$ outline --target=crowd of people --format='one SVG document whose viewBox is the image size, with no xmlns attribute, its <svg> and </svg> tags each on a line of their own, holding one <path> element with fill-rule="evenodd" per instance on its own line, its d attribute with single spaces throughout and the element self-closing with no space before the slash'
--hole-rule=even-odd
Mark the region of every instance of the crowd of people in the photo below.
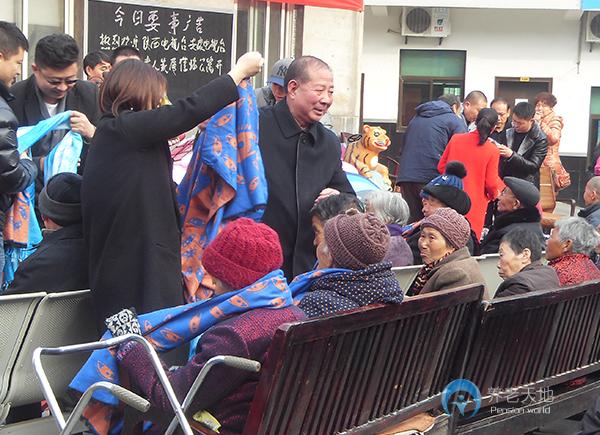
<svg viewBox="0 0 600 435">
<path fill-rule="evenodd" d="M 188 363 L 168 374 L 179 398 L 183 397 L 208 359 L 221 353 L 263 361 L 276 329 L 283 323 L 330 315 L 375 303 L 401 304 L 404 299 L 486 281 L 474 257 L 483 253 L 499 253 L 498 271 L 504 283 L 486 293 L 500 297 L 600 280 L 594 252 L 600 245 L 600 176 L 588 181 L 580 216 L 559 221 L 548 237 L 541 230 L 539 171 L 542 164 L 552 167 L 557 190 L 571 182 L 558 157 L 562 119 L 553 112 L 557 100 L 547 92 L 537 96 L 535 105 L 522 101 L 513 108 L 499 95 L 490 103 L 481 91 L 470 92 L 462 102 L 453 94 L 419 105 L 405 133 L 397 191 L 355 192 L 342 169 L 340 139 L 323 121 L 333 101 L 333 71 L 325 61 L 308 55 L 275 63 L 266 88 L 257 89 L 259 112 L 258 144 L 268 186 L 268 198 L 261 223 L 244 217 L 233 219 L 206 245 L 202 259 L 203 268 L 212 280 L 214 301 L 229 301 L 239 309 L 233 316 L 215 315 L 210 326 L 194 328 L 196 335 L 203 332 Z M 37 214 L 46 234 L 36 252 L 20 264 L 6 294 L 91 288 L 99 334 L 106 328 L 114 335 L 145 330 L 136 316 L 184 304 L 181 255 L 182 249 L 180 212 L 174 185 L 169 140 L 191 130 L 240 97 L 238 85 L 261 70 L 263 59 L 259 53 L 244 53 L 228 73 L 168 105 L 166 78 L 145 62 L 135 47 L 121 47 L 110 54 L 89 52 L 82 62 L 88 81 L 78 79 L 80 51 L 74 39 L 61 33 L 44 37 L 36 44 L 30 77 L 14 84 L 29 42 L 16 26 L 0 21 L 0 230 L 17 194 L 36 181 Z M 220 367 L 199 395 L 193 407 L 210 412 L 221 424 L 221 433 L 241 433 L 258 378 Z M 63 129 L 44 136 L 28 153 L 18 154 L 16 130 L 69 110 L 71 130 L 81 134 L 85 142 L 78 173 L 59 173 L 44 183 L 44 160 L 64 135 Z M 145 353 L 129 342 L 115 351 L 116 358 L 132 383 L 159 409 L 168 414 L 170 406 Z M 409 288 L 400 288 L 392 267 L 423 265 Z M 270 290 L 273 282 L 280 293 L 266 306 L 246 301 L 243 295 Z M 159 433 L 167 418 L 156 423 L 153 430 Z"/>
</svg>

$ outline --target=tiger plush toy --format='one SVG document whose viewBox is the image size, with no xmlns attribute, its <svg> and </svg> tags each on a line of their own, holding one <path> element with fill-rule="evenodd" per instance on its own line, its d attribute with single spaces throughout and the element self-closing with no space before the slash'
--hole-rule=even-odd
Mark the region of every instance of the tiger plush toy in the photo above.
<svg viewBox="0 0 600 435">
<path fill-rule="evenodd" d="M 363 125 L 363 135 L 353 142 L 351 138 L 346 149 L 344 157 L 344 161 L 349 163 L 356 167 L 361 175 L 368 178 L 372 178 L 375 172 L 379 173 L 386 187 L 391 191 L 391 182 L 387 167 L 378 163 L 378 157 L 381 152 L 387 150 L 391 142 L 384 129 L 380 127 L 372 127 L 368 125 Z"/>
</svg>

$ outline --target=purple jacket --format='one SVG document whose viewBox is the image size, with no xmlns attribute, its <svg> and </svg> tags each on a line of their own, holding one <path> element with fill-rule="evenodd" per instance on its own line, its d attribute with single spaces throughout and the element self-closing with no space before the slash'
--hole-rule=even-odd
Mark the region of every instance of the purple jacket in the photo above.
<svg viewBox="0 0 600 435">
<path fill-rule="evenodd" d="M 220 355 L 236 356 L 264 362 L 269 346 L 277 328 L 282 324 L 304 319 L 305 315 L 298 307 L 292 306 L 281 309 L 255 309 L 221 322 L 206 331 L 198 344 L 196 356 L 180 369 L 167 373 L 178 399 L 182 401 L 202 367 L 210 358 Z M 253 374 L 222 366 L 216 366 L 210 373 L 197 393 L 190 409 L 194 412 L 205 409 L 211 413 L 222 425 L 220 432 L 223 435 L 242 433 L 259 378 L 259 374 Z M 171 415 L 172 410 L 167 397 L 153 369 L 149 358 L 145 352 L 139 352 L 132 346 L 122 357 L 120 367 L 127 371 L 133 384 L 139 387 L 142 396 L 147 397 L 154 407 Z M 165 428 L 154 428 L 152 433 L 163 433 Z"/>
<path fill-rule="evenodd" d="M 387 255 L 385 256 L 384 261 L 389 261 L 392 263 L 392 267 L 401 267 L 413 265 L 413 254 L 411 248 L 403 237 L 402 234 L 402 226 L 395 224 L 386 224 L 387 227 L 390 233 L 390 243 Z"/>
</svg>

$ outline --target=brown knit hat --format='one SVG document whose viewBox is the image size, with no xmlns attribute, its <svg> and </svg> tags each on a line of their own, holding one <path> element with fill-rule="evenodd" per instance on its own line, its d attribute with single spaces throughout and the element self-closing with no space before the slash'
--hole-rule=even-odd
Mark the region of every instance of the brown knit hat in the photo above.
<svg viewBox="0 0 600 435">
<path fill-rule="evenodd" d="M 324 235 L 327 246 L 335 264 L 340 267 L 355 270 L 363 269 L 370 265 L 381 262 L 387 253 L 391 236 L 386 226 L 373 213 L 359 213 L 356 209 L 352 209 L 347 212 L 336 216 L 327 221 L 324 227 Z"/>
<path fill-rule="evenodd" d="M 441 233 L 451 246 L 452 245 L 456 249 L 460 249 L 466 245 L 470 237 L 470 226 L 467 220 L 455 210 L 447 207 L 436 210 L 432 215 L 422 220 L 421 224 L 421 228 L 428 227 L 434 228 Z"/>
</svg>

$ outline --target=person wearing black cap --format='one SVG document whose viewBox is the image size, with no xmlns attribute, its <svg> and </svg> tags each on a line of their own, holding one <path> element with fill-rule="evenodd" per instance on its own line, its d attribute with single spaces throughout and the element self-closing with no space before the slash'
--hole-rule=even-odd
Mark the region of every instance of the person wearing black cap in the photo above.
<svg viewBox="0 0 600 435">
<path fill-rule="evenodd" d="M 457 161 L 452 161 L 447 164 L 445 173 L 433 179 L 422 189 L 421 196 L 423 206 L 422 211 L 424 216 L 428 217 L 440 208 L 448 207 L 453 209 L 463 216 L 468 213 L 471 207 L 471 202 L 467 193 L 463 191 L 463 184 L 462 180 L 466 175 L 466 170 L 463 164 Z M 412 224 L 413 230 L 409 233 L 405 233 L 406 240 L 411 249 L 413 256 L 413 264 L 417 265 L 422 263 L 418 242 L 421 232 L 420 221 Z M 467 247 L 471 255 L 477 255 L 478 247 L 478 242 L 473 232 L 471 230 L 471 237 L 467 244 Z"/>
<path fill-rule="evenodd" d="M 519 178 L 511 177 L 505 177 L 503 181 L 507 185 L 499 197 L 497 207 L 498 213 L 488 233 L 483 240 L 481 244 L 481 254 L 498 253 L 501 238 L 514 228 L 528 229 L 536 234 L 543 244 L 545 240 L 540 223 L 541 219 L 540 213 L 536 206 L 540 199 L 540 193 L 536 186 L 531 182 Z"/>
<path fill-rule="evenodd" d="M 48 292 L 56 292 L 89 289 L 88 270 L 88 257 L 82 232 L 81 191 L 81 176 L 70 173 L 59 173 L 51 178 L 41 192 L 38 199 L 39 208 L 46 228 L 43 240 L 36 251 L 19 265 L 12 283 L 4 294 L 13 294 L 43 291 Z"/>
</svg>

